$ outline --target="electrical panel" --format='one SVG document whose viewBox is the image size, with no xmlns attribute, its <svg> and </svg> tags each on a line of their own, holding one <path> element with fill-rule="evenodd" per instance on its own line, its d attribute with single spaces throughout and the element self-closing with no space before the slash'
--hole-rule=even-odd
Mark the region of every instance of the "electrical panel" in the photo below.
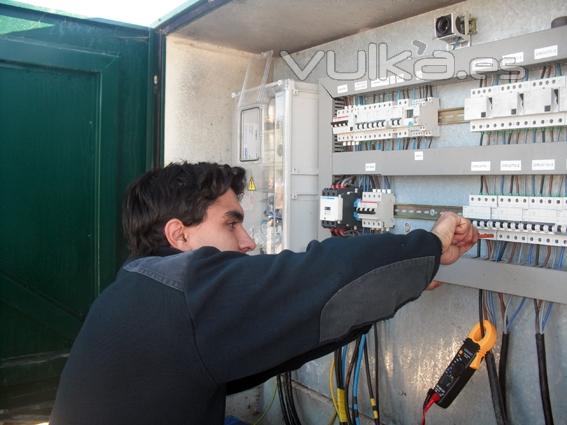
<svg viewBox="0 0 567 425">
<path fill-rule="evenodd" d="M 364 141 L 392 139 L 399 138 L 432 137 L 439 135 L 438 115 L 439 105 L 439 98 L 422 98 L 420 99 L 400 99 L 396 101 L 391 101 L 361 105 L 350 105 L 338 111 L 331 122 L 333 133 L 337 137 L 337 141 L 345 145 L 356 145 Z"/>
<path fill-rule="evenodd" d="M 470 122 L 470 130 L 474 132 L 495 131 L 567 126 L 567 80 L 565 76 L 553 77 L 535 80 L 518 81 L 512 83 L 472 89 L 469 98 L 465 99 L 464 108 L 464 119 Z"/>
<path fill-rule="evenodd" d="M 390 231 L 397 233 L 408 232 L 415 228 L 431 229 L 431 222 L 439 217 L 440 211 L 449 210 L 470 218 L 484 235 L 483 241 L 455 265 L 440 268 L 438 278 L 443 281 L 567 304 L 567 292 L 557 289 L 556 281 L 565 269 L 564 262 L 567 252 L 567 79 L 565 75 L 567 52 L 556 50 L 564 38 L 556 30 L 490 43 L 482 47 L 492 57 L 508 57 L 516 49 L 514 56 L 525 72 L 516 74 L 500 64 L 481 75 L 472 69 L 456 76 L 443 77 L 443 84 L 423 78 L 408 68 L 409 79 L 339 81 L 323 78 L 320 82 L 319 159 L 328 161 L 328 165 L 320 164 L 319 188 L 348 186 L 358 188 L 355 199 L 323 192 L 320 202 L 320 237 L 333 236 L 349 237 L 364 233 Z M 457 64 L 473 64 L 479 56 L 479 49 L 465 47 L 453 50 L 452 54 Z M 489 278 L 480 279 L 489 264 L 491 272 Z M 479 182 L 482 186 L 479 194 L 470 195 Z M 439 109 L 445 97 L 451 108 Z M 537 293 L 533 290 L 534 275 L 538 283 Z M 462 85 L 470 85 L 465 95 L 462 90 Z M 458 87 L 451 87 L 451 81 L 458 82 Z M 540 57 L 550 51 L 554 56 Z M 549 37 L 556 37 L 551 44 Z"/>
</svg>

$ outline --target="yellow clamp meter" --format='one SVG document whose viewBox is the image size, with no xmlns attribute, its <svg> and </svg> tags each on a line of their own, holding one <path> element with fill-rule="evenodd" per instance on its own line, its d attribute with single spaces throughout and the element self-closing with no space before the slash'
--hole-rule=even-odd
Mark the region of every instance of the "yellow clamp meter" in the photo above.
<svg viewBox="0 0 567 425">
<path fill-rule="evenodd" d="M 482 333 L 480 322 L 475 325 L 469 333 L 466 339 L 449 365 L 446 369 L 432 391 L 438 395 L 436 404 L 444 408 L 448 407 L 460 392 L 473 374 L 480 366 L 481 362 L 485 356 L 495 345 L 497 338 L 497 332 L 495 327 L 489 320 L 484 320 L 484 337 Z"/>
</svg>

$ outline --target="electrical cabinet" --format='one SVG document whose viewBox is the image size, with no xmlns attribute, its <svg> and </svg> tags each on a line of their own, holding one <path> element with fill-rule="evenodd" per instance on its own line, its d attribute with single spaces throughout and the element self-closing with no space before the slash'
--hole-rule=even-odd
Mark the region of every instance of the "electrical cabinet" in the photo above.
<svg viewBox="0 0 567 425">
<path fill-rule="evenodd" d="M 233 95 L 235 101 L 234 164 L 246 168 L 248 183 L 241 202 L 245 213 L 245 226 L 257 243 L 257 251 L 265 253 L 277 253 L 283 249 L 304 250 L 309 242 L 317 237 L 319 209 L 317 179 L 318 171 L 317 136 L 317 110 L 318 98 L 316 85 L 287 80 L 283 80 L 250 89 Z M 338 209 L 329 204 L 329 215 L 337 214 Z"/>
</svg>

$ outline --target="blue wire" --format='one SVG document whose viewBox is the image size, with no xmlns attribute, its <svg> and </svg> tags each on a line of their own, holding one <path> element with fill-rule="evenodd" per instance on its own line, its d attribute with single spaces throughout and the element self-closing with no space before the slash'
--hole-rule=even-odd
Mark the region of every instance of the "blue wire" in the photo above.
<svg viewBox="0 0 567 425">
<path fill-rule="evenodd" d="M 511 329 L 513 324 L 516 320 L 526 301 L 526 298 L 522 298 L 522 300 L 521 301 L 512 314 L 510 319 L 506 321 L 505 328 L 506 326 L 506 331 L 508 334 Z"/>
<path fill-rule="evenodd" d="M 544 317 L 542 323 L 542 331 L 544 331 L 551 314 L 553 307 L 554 304 L 553 303 L 549 303 L 546 310 L 544 314 Z"/>
<path fill-rule="evenodd" d="M 495 310 L 496 310 L 494 298 L 494 293 L 490 290 L 487 294 L 486 303 L 489 316 L 491 322 L 494 324 L 496 323 L 496 315 Z"/>
<path fill-rule="evenodd" d="M 347 360 L 348 348 L 348 344 L 342 347 L 342 363 L 343 373 L 342 371 L 343 380 L 345 379 L 347 370 Z"/>
<path fill-rule="evenodd" d="M 364 347 L 366 342 L 366 334 L 361 337 L 357 359 L 354 372 L 353 389 L 353 397 L 357 397 L 355 398 L 358 399 L 358 394 L 359 380 L 362 362 L 363 356 Z M 360 425 L 360 418 L 356 416 L 355 421 L 356 425 Z M 353 410 L 358 411 L 358 403 L 353 405 Z"/>
<path fill-rule="evenodd" d="M 528 265 L 532 265 L 533 255 L 534 245 L 530 245 L 530 247 L 528 253 Z"/>
<path fill-rule="evenodd" d="M 506 249 L 506 242 L 503 242 L 501 246 L 500 250 L 497 257 L 497 262 L 500 262 L 502 259 Z"/>
</svg>

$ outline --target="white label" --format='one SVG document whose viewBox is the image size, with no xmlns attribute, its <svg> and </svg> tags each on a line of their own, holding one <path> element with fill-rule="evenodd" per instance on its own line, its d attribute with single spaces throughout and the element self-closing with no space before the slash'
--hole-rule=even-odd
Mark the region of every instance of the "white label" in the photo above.
<svg viewBox="0 0 567 425">
<path fill-rule="evenodd" d="M 518 53 L 514 53 L 502 56 L 503 63 L 504 65 L 508 65 L 517 64 L 524 62 L 524 53 L 522 52 L 516 52 Z"/>
<path fill-rule="evenodd" d="M 376 163 L 366 163 L 365 166 L 365 171 L 367 172 L 371 172 L 376 171 Z"/>
<path fill-rule="evenodd" d="M 422 161 L 424 159 L 424 155 L 423 151 L 415 151 L 414 154 L 414 160 L 417 161 Z"/>
<path fill-rule="evenodd" d="M 491 161 L 472 161 L 471 164 L 471 171 L 490 171 L 491 169 Z"/>
<path fill-rule="evenodd" d="M 368 81 L 358 81 L 360 82 L 355 82 L 354 87 L 355 91 L 362 90 L 363 90 L 367 89 L 368 85 Z"/>
<path fill-rule="evenodd" d="M 551 45 L 553 46 L 549 46 L 537 49 L 534 50 L 534 59 L 542 59 L 552 57 L 554 57 L 558 55 L 558 46 L 556 45 Z"/>
<path fill-rule="evenodd" d="M 551 171 L 555 170 L 555 159 L 542 159 L 540 160 L 532 160 L 532 170 L 535 171 Z"/>
<path fill-rule="evenodd" d="M 338 94 L 342 94 L 348 92 L 348 84 L 344 84 L 344 85 L 337 86 L 337 92 Z"/>
<path fill-rule="evenodd" d="M 503 171 L 521 171 L 522 167 L 522 163 L 521 160 L 502 160 L 504 161 L 500 161 L 500 170 Z"/>
<path fill-rule="evenodd" d="M 389 85 L 389 83 L 388 79 L 380 80 L 382 79 L 371 80 L 371 86 L 372 88 Z"/>
</svg>

